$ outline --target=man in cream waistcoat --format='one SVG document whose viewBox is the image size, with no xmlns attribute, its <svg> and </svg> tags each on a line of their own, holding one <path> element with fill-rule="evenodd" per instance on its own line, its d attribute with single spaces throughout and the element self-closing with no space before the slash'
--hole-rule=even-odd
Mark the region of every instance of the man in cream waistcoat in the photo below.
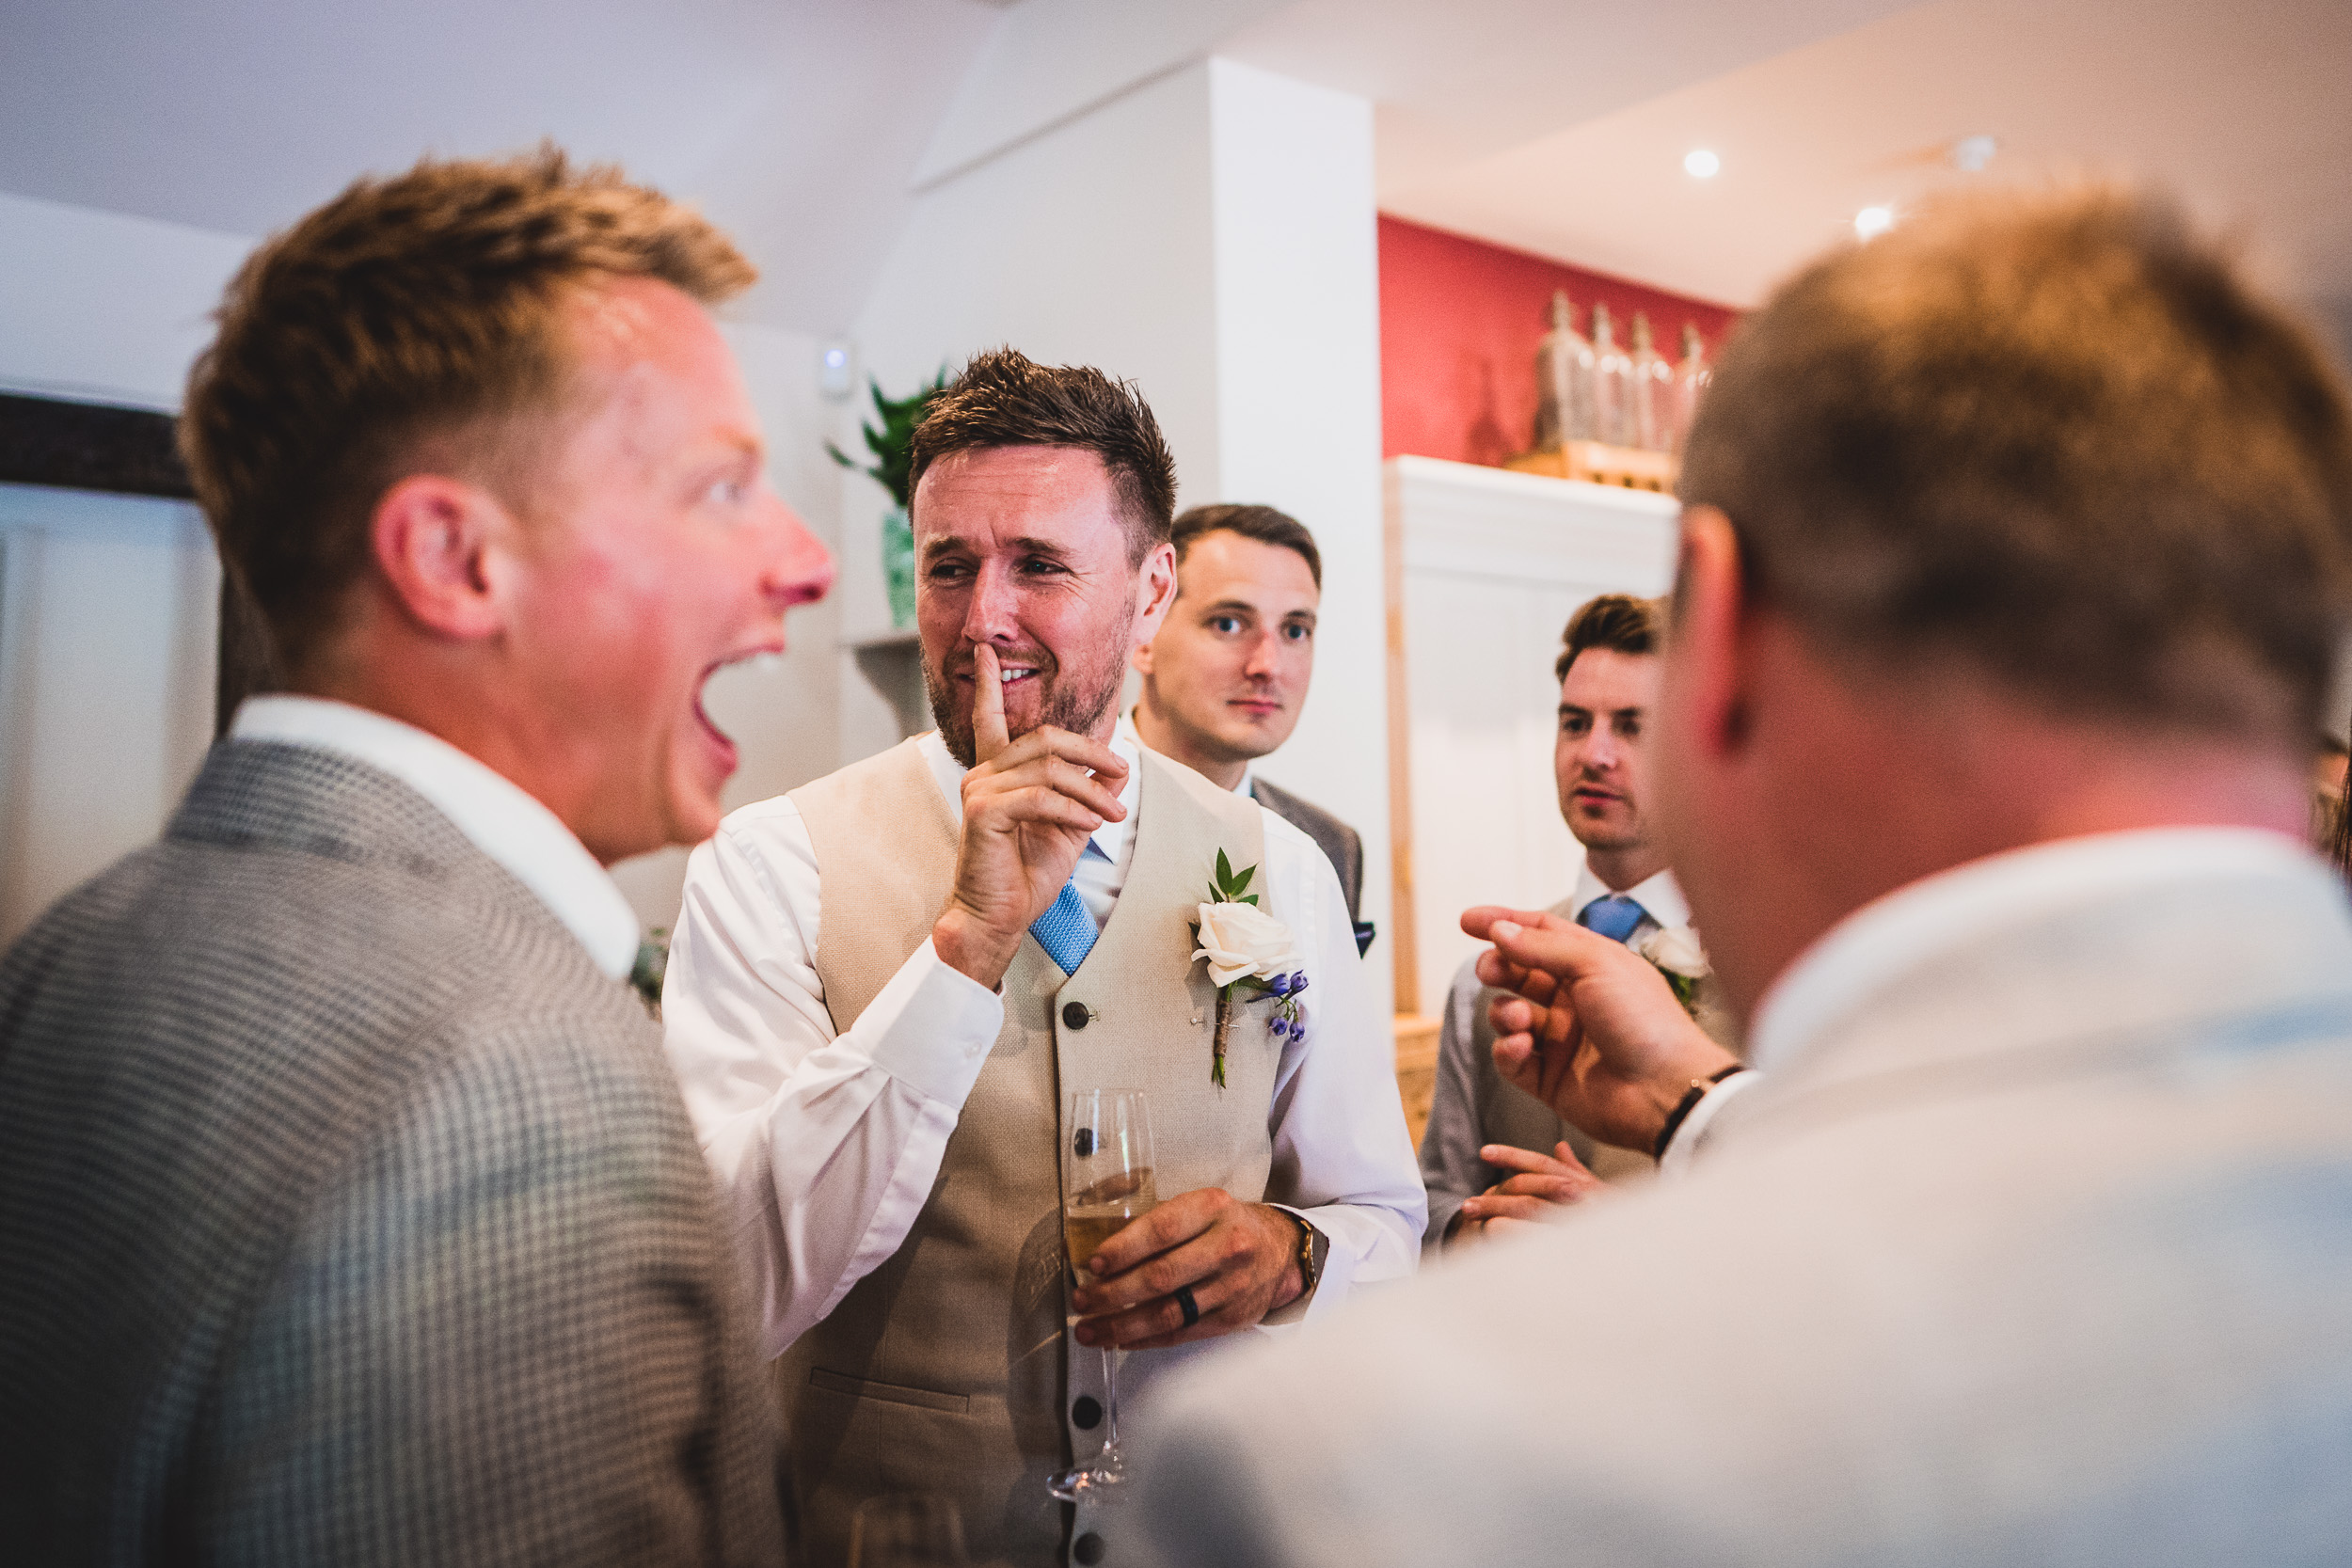
<svg viewBox="0 0 2352 1568">
<path fill-rule="evenodd" d="M 1424 1203 L 1394 1087 L 1386 1020 L 1364 984 L 1338 880 L 1318 847 L 1289 823 L 1136 745 L 1117 727 L 1117 700 L 1129 651 L 1152 635 L 1173 596 L 1173 463 L 1141 398 L 1093 370 L 1046 369 L 1001 350 L 977 357 L 933 406 L 914 442 L 913 492 L 924 671 L 939 730 L 732 817 L 691 862 L 664 997 L 668 1046 L 751 1270 L 788 1425 L 803 1543 L 810 1561 L 839 1561 L 858 1503 L 888 1492 L 948 1493 L 977 1560 L 1031 1564 L 1104 1561 L 1098 1504 L 1054 1502 L 1047 1476 L 1098 1449 L 1107 1430 L 1099 1345 L 1127 1346 L 1123 1393 L 1218 1338 L 1328 1311 L 1355 1287 L 1411 1272 Z M 1073 1292 L 1059 1226 L 1061 1112 L 1071 1092 L 1101 1086 L 1147 1091 L 1163 1203 L 1095 1255 L 1096 1288 Z M 1216 999 L 1191 934 L 1221 852 L 1288 933 L 1286 967 L 1308 975 L 1299 1033 L 1272 1031 L 1263 1005 L 1238 1014 L 1215 1083 Z"/>
</svg>

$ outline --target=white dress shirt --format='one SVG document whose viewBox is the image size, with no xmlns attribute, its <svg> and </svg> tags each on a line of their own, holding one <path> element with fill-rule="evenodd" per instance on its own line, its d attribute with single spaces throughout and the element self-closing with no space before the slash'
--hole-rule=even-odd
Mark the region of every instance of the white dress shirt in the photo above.
<svg viewBox="0 0 2352 1568">
<path fill-rule="evenodd" d="M 1703 1098 L 1683 1123 L 1661 1163 L 1661 1173 L 1685 1169 L 1706 1148 L 1708 1127 L 1734 1089 L 1747 1087 L 1803 1051 L 1806 1043 L 1837 1025 L 1892 973 L 1917 967 L 1941 951 L 1961 946 L 2000 927 L 2127 895 L 2135 889 L 2175 886 L 2184 874 L 2305 872 L 2312 862 L 2309 850 L 2290 837 L 2250 828 L 2185 827 L 2126 831 L 2064 839 L 1988 856 L 1910 883 L 1866 905 L 1829 929 L 1775 980 L 1757 1007 L 1748 1043 L 1753 1072 L 1738 1074 Z"/>
<path fill-rule="evenodd" d="M 942 961 L 927 941 L 845 1033 L 836 1037 L 812 958 L 821 920 L 821 876 L 798 805 L 782 796 L 736 811 L 691 858 L 664 992 L 665 1040 L 755 1290 L 767 1354 L 777 1354 L 831 1311 L 856 1282 L 898 1250 L 926 1202 L 962 1105 L 1004 1024 L 1001 998 Z M 1404 1276 L 1414 1269 L 1426 1202 L 1408 1144 L 1382 1135 L 1397 1124 L 1391 1032 L 1363 974 L 1336 875 L 1311 839 L 1272 813 L 1263 813 L 1265 881 L 1305 956 L 1307 1039 L 1284 1045 L 1269 1116 L 1275 1167 L 1297 1169 L 1306 1187 L 1346 1198 L 1302 1212 L 1331 1242 L 1323 1279 L 1304 1316 L 1318 1317 L 1357 1285 Z M 1098 829 L 1073 874 L 1098 927 L 1113 909 L 1134 855 L 1137 741 L 1122 724 L 1111 744 L 1129 763 L 1125 819 Z M 961 822 L 961 768 L 935 732 L 918 741 L 952 815 Z"/>
<path fill-rule="evenodd" d="M 532 795 L 479 760 L 421 729 L 369 709 L 336 701 L 294 695 L 250 697 L 240 705 L 228 733 L 233 740 L 297 745 L 336 752 L 376 768 L 412 788 L 443 814 L 477 847 L 523 883 L 580 942 L 599 969 L 616 979 L 630 974 L 640 944 L 638 922 L 629 903 L 602 866 L 557 816 Z"/>
</svg>

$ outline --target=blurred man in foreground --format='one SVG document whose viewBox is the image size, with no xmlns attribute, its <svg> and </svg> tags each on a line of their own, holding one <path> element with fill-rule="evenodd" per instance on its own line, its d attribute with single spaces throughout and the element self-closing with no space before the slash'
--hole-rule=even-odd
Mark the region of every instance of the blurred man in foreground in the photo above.
<svg viewBox="0 0 2352 1568">
<path fill-rule="evenodd" d="M 1223 504 L 1192 508 L 1175 518 L 1171 537 L 1178 571 L 1178 595 L 1153 639 L 1136 649 L 1132 661 L 1142 679 L 1142 693 L 1131 720 L 1143 744 L 1191 768 L 1222 787 L 1252 799 L 1299 828 L 1322 848 L 1338 875 L 1361 949 L 1372 935 L 1359 920 L 1363 858 L 1359 834 L 1334 816 L 1256 775 L 1253 764 L 1288 741 L 1302 713 L 1311 679 L 1322 578 L 1321 556 L 1311 532 L 1293 517 L 1269 506 Z"/>
<path fill-rule="evenodd" d="M 609 171 L 575 172 L 553 151 L 508 163 L 450 163 L 358 184 L 261 249 L 234 281 L 188 396 L 183 437 L 224 563 L 266 621 L 290 693 L 246 703 L 161 839 L 58 902 L 0 961 L 0 1532 L 12 1562 L 772 1564 L 782 1554 L 774 1426 L 707 1171 L 651 1027 L 626 984 L 637 923 L 603 865 L 712 831 L 735 750 L 701 712 L 701 686 L 720 665 L 782 646 L 784 611 L 829 583 L 824 554 L 766 485 L 756 417 L 707 308 L 752 281 L 750 265 L 701 219 Z"/>
<path fill-rule="evenodd" d="M 2341 887 L 2302 847 L 2312 733 L 2352 597 L 2352 447 L 2342 395 L 2308 341 L 2156 203 L 2098 194 L 1980 198 L 1937 211 L 1801 273 L 1734 339 L 1688 450 L 1680 565 L 1659 720 L 1661 828 L 1756 1066 L 1712 1086 L 1728 1063 L 1623 947 L 1546 915 L 1474 911 L 1465 926 L 1497 939 L 1504 1073 L 1610 1142 L 1694 1141 L 1692 1171 L 1433 1276 L 1284 1358 L 1237 1358 L 1174 1394 L 1137 1456 L 1145 1526 L 1175 1563 L 2315 1563 L 2352 1536 L 2352 918 Z"/>
</svg>

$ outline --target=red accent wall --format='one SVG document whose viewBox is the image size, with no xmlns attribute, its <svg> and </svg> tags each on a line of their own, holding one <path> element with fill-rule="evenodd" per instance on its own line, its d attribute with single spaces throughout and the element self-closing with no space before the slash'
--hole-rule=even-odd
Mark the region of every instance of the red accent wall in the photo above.
<svg viewBox="0 0 2352 1568">
<path fill-rule="evenodd" d="M 1589 311 L 1596 300 L 1609 305 L 1620 343 L 1629 347 L 1632 311 L 1647 313 L 1659 353 L 1678 359 L 1682 323 L 1696 325 L 1713 359 L 1738 311 L 1384 215 L 1378 219 L 1378 245 L 1384 457 L 1406 453 L 1496 466 L 1529 447 L 1535 408 L 1534 355 L 1549 325 L 1549 300 L 1555 288 L 1567 290 L 1579 330 L 1590 333 Z"/>
</svg>

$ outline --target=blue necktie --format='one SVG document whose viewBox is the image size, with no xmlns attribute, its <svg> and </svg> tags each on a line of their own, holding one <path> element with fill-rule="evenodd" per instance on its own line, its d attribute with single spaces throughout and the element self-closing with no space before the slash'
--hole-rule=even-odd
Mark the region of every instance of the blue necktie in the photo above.
<svg viewBox="0 0 2352 1568">
<path fill-rule="evenodd" d="M 1075 889 L 1074 876 L 1060 891 L 1055 902 L 1033 922 L 1029 932 L 1066 974 L 1075 974 L 1100 935 L 1097 927 Z"/>
<path fill-rule="evenodd" d="M 1580 924 L 1600 935 L 1620 942 L 1626 942 L 1644 920 L 1645 912 L 1638 902 L 1623 895 L 1612 895 L 1588 904 L 1577 918 Z"/>
</svg>

